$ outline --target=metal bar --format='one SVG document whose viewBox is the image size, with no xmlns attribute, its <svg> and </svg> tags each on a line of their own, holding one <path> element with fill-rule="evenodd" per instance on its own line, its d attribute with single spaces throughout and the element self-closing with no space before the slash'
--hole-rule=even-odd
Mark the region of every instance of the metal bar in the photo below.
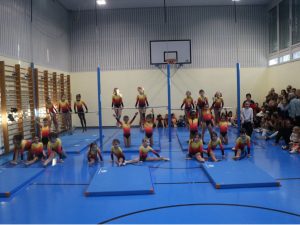
<svg viewBox="0 0 300 225">
<path fill-rule="evenodd" d="M 167 67 L 167 78 L 168 94 L 168 121 L 169 137 L 169 142 L 173 141 L 171 139 L 171 90 L 170 73 L 170 64 L 168 64 Z"/>
<path fill-rule="evenodd" d="M 98 92 L 98 107 L 99 115 L 98 113 L 99 129 L 99 136 L 100 144 L 100 148 L 103 149 L 103 144 L 102 127 L 102 113 L 101 96 L 101 74 L 100 65 L 98 65 L 97 72 L 97 76 Z"/>
<path fill-rule="evenodd" d="M 240 115 L 241 111 L 240 106 L 240 64 L 238 63 L 236 63 L 236 68 L 237 84 L 237 122 L 239 132 L 241 128 L 241 122 Z"/>
</svg>

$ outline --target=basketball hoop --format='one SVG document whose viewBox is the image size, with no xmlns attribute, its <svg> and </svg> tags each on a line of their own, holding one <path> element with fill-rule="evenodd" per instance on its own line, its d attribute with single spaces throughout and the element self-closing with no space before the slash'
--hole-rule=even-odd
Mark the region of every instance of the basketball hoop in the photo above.
<svg viewBox="0 0 300 225">
<path fill-rule="evenodd" d="M 176 59 L 166 59 L 165 61 L 166 63 L 171 65 L 176 64 Z"/>
</svg>

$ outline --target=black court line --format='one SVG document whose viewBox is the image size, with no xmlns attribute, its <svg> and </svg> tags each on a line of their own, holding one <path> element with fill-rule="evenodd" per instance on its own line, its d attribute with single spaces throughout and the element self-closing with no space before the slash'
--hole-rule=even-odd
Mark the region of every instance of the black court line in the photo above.
<svg viewBox="0 0 300 225">
<path fill-rule="evenodd" d="M 167 183 L 162 182 L 154 183 L 153 184 L 159 185 L 163 185 L 167 184 L 165 185 L 170 184 L 203 184 L 212 183 L 208 181 L 207 182 L 203 181 L 196 181 L 194 182 L 175 182 L 171 183 L 173 182 L 168 183 L 166 182 Z"/>
<path fill-rule="evenodd" d="M 287 211 L 270 208 L 265 207 L 248 205 L 236 204 L 216 203 L 195 203 L 191 204 L 186 204 L 170 205 L 152 208 L 141 210 L 125 214 L 105 220 L 99 223 L 99 224 L 103 224 L 107 223 L 126 217 L 136 214 L 142 213 L 144 212 L 155 211 L 157 210 L 170 208 L 183 207 L 203 206 L 228 206 L 233 207 L 231 206 L 237 207 L 252 208 L 259 209 L 276 212 L 285 214 L 293 216 L 300 217 L 300 214 L 289 212 Z"/>
</svg>

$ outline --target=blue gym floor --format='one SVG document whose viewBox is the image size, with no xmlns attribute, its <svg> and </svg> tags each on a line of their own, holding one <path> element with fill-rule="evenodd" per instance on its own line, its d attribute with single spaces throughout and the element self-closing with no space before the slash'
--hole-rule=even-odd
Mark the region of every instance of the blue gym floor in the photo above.
<svg viewBox="0 0 300 225">
<path fill-rule="evenodd" d="M 73 153 L 69 153 L 64 163 L 48 167 L 9 197 L 0 197 L 0 223 L 94 223 L 153 223 L 261 223 L 300 223 L 300 154 L 291 155 L 287 152 L 281 150 L 280 146 L 273 146 L 273 141 L 266 141 L 253 138 L 252 157 L 237 163 L 252 163 L 258 168 L 266 172 L 281 183 L 281 187 L 268 187 L 217 189 L 213 186 L 199 163 L 193 160 L 186 160 L 186 151 L 182 150 L 176 133 L 185 131 L 172 129 L 172 142 L 168 143 L 168 130 L 155 130 L 160 142 L 161 155 L 170 158 L 171 162 L 149 162 L 126 166 L 138 171 L 140 167 L 149 167 L 154 190 L 154 194 L 119 196 L 92 196 L 86 197 L 84 194 L 94 175 L 100 168 L 104 170 L 114 166 L 110 161 L 110 156 L 108 152 L 103 153 L 104 162 L 92 167 L 87 166 L 86 149 Z M 77 145 L 79 138 L 96 140 L 97 129 L 90 129 L 83 137 L 78 129 L 73 136 L 65 136 L 61 139 L 71 146 Z M 104 148 L 109 148 L 111 141 L 114 137 L 119 137 L 122 131 L 118 129 L 104 129 Z M 226 159 L 220 163 L 232 162 L 233 151 L 225 150 Z M 233 127 L 229 133 L 230 145 L 234 145 L 236 131 Z M 138 157 L 138 152 L 128 151 L 125 155 L 127 159 Z M 0 158 L 1 162 L 1 168 L 12 168 Z M 139 129 L 133 129 L 132 136 L 139 135 Z M 244 177 L 251 176 L 251 171 L 244 170 Z M 31 166 L 31 168 L 43 168 L 38 163 Z M 26 167 L 18 164 L 17 168 L 26 171 Z M 135 147 L 141 141 L 133 138 Z M 126 182 L 126 177 L 115 177 Z M 216 150 L 217 156 L 220 157 L 220 152 Z"/>
</svg>

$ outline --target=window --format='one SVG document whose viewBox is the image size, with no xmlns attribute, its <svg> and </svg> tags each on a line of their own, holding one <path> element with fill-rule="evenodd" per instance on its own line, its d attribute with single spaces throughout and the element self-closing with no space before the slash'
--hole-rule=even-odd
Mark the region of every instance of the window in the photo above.
<svg viewBox="0 0 300 225">
<path fill-rule="evenodd" d="M 277 35 L 277 7 L 273 7 L 269 12 L 269 53 L 273 53 L 277 51 L 278 51 L 278 45 L 277 40 L 278 42 Z"/>
<path fill-rule="evenodd" d="M 278 58 L 274 58 L 274 59 L 269 60 L 269 66 L 275 65 L 278 64 Z"/>
<path fill-rule="evenodd" d="M 294 52 L 293 55 L 293 59 L 300 59 L 300 51 L 296 51 L 298 52 Z"/>
<path fill-rule="evenodd" d="M 295 44 L 300 43 L 300 0 L 293 0 L 292 9 L 292 44 Z"/>
<path fill-rule="evenodd" d="M 279 5 L 279 48 L 280 50 L 288 48 L 290 45 L 290 35 L 289 16 L 289 0 L 283 0 Z"/>
<path fill-rule="evenodd" d="M 288 55 L 281 56 L 279 59 L 279 63 L 282 63 L 290 61 L 290 54 L 286 54 Z"/>
</svg>

